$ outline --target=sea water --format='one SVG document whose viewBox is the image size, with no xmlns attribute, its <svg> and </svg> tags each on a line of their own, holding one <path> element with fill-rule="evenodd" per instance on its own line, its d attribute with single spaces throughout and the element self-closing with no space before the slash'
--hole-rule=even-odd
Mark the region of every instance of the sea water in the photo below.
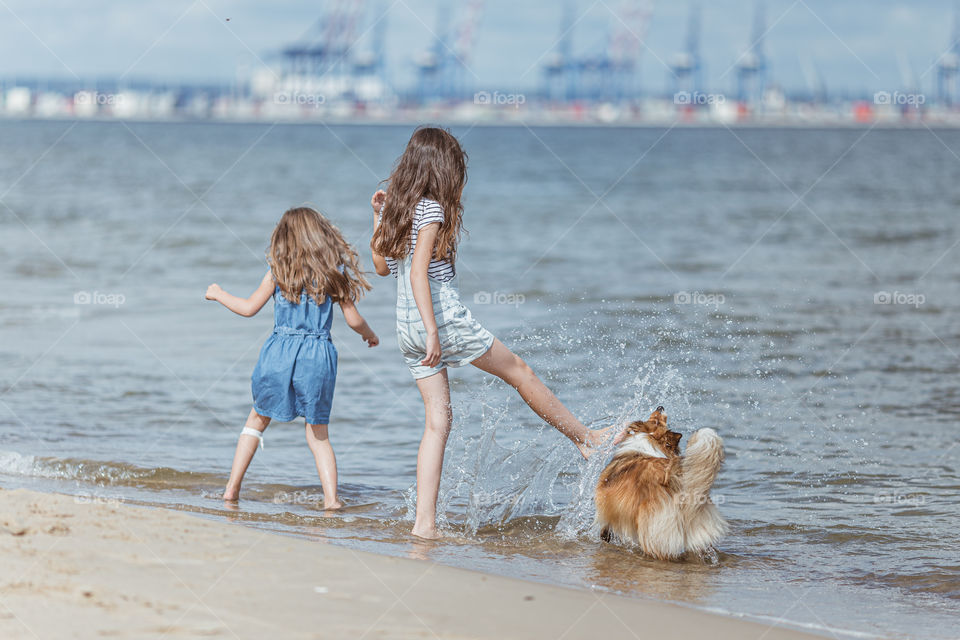
<svg viewBox="0 0 960 640">
<path fill-rule="evenodd" d="M 70 493 L 82 501 L 123 501 L 167 507 L 352 547 L 573 587 L 681 602 L 690 606 L 851 636 L 951 638 L 960 608 L 958 463 L 960 260 L 958 220 L 960 131 L 543 128 L 458 128 L 471 162 L 459 270 L 463 299 L 479 320 L 526 360 L 571 409 L 593 428 L 644 417 L 657 405 L 665 405 L 672 428 L 685 434 L 710 426 L 723 436 L 728 456 L 712 495 L 732 527 L 713 562 L 662 563 L 599 541 L 593 526 L 593 488 L 606 456 L 583 461 L 569 442 L 538 420 L 510 388 L 471 367 L 450 372 L 455 416 L 440 495 L 441 544 L 420 544 L 409 539 L 423 406 L 394 341 L 394 280 L 374 278 L 374 290 L 358 305 L 383 342 L 370 350 L 337 317 L 333 325 L 341 363 L 330 430 L 338 458 L 344 510 L 324 513 L 322 495 L 300 424 L 272 424 L 248 474 L 238 510 L 218 500 L 250 402 L 249 377 L 272 322 L 270 304 L 255 319 L 240 318 L 202 297 L 209 282 L 246 296 L 266 271 L 264 252 L 271 229 L 286 207 L 307 203 L 325 212 L 364 253 L 373 227 L 369 199 L 406 143 L 411 127 L 33 122 L 0 123 L 0 255 L 6 276 L 0 307 L 0 485 Z"/>
</svg>

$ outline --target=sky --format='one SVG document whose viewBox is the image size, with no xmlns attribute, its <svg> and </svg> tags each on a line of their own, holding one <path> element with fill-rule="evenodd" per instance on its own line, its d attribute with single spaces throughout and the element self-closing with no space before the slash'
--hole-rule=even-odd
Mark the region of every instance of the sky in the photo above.
<svg viewBox="0 0 960 640">
<path fill-rule="evenodd" d="M 15 78 L 83 79 L 105 78 L 192 83 L 205 82 L 228 83 L 262 65 L 276 64 L 280 48 L 299 39 L 335 0 L 319 2 L 227 0 L 0 0 L 0 79 L 8 84 Z M 790 91 L 805 91 L 818 73 L 832 94 L 904 89 L 911 74 L 923 92 L 933 92 L 936 79 L 935 61 L 950 45 L 955 4 L 949 0 L 769 0 L 764 3 L 767 28 L 765 47 L 772 81 Z M 473 89 L 531 91 L 541 86 L 542 64 L 560 37 L 564 0 L 486 0 L 469 66 Z M 414 58 L 430 46 L 438 15 L 438 5 L 447 2 L 455 23 L 466 2 L 462 0 L 365 0 L 366 27 L 381 15 L 386 22 L 385 48 L 390 76 L 396 87 L 405 88 L 415 80 Z M 701 0 L 701 53 L 704 60 L 705 91 L 732 93 L 736 79 L 732 66 L 751 40 L 754 0 Z M 639 82 L 646 93 L 670 92 L 668 62 L 683 48 L 690 4 L 689 0 L 655 0 L 644 39 Z M 626 0 L 573 0 L 576 23 L 571 36 L 576 54 L 601 53 L 609 35 L 620 23 L 616 14 Z M 372 31 L 356 42 L 357 50 L 369 50 Z"/>
</svg>

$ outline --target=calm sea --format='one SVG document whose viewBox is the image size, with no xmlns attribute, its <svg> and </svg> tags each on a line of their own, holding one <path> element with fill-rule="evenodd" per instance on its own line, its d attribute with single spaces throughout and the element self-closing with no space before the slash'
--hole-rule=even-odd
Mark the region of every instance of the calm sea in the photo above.
<svg viewBox="0 0 960 640">
<path fill-rule="evenodd" d="M 72 493 L 80 500 L 120 500 L 171 507 L 347 546 L 569 586 L 659 599 L 837 634 L 939 638 L 955 636 L 960 606 L 960 446 L 960 323 L 960 132 L 920 130 L 581 129 L 457 128 L 471 159 L 460 267 L 462 296 L 484 324 L 525 358 L 586 423 L 597 426 L 666 407 L 675 430 L 716 427 L 729 453 L 714 494 L 732 527 L 716 562 L 659 563 L 599 542 L 591 532 L 592 489 L 604 460 L 582 463 L 571 445 L 536 419 L 511 390 L 471 368 L 452 373 L 456 419 L 441 495 L 446 541 L 432 546 L 410 541 L 412 491 L 423 408 L 394 338 L 394 280 L 380 278 L 360 307 L 383 340 L 371 351 L 337 317 L 334 333 L 341 363 L 331 427 L 347 509 L 327 516 L 301 425 L 272 425 L 250 471 L 239 511 L 227 510 L 218 499 L 250 401 L 249 376 L 272 323 L 271 307 L 246 320 L 202 299 L 209 282 L 246 295 L 262 278 L 268 235 L 285 207 L 308 202 L 332 217 L 354 244 L 366 248 L 371 230 L 370 196 L 406 143 L 410 127 L 4 122 L 0 122 L 0 249 L 5 293 L 0 300 L 0 485 Z"/>
</svg>

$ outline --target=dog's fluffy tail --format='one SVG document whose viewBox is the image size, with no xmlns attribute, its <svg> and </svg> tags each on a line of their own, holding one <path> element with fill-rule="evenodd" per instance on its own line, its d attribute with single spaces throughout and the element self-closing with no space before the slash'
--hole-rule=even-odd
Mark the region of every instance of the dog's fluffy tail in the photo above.
<svg viewBox="0 0 960 640">
<path fill-rule="evenodd" d="M 691 498 L 704 498 L 708 495 L 717 473 L 724 459 L 723 441 L 713 429 L 705 428 L 695 432 L 690 439 L 683 457 L 682 472 L 682 491 Z"/>
<path fill-rule="evenodd" d="M 727 524 L 710 498 L 710 490 L 720 467 L 724 460 L 724 452 L 723 441 L 713 429 L 705 428 L 697 431 L 691 436 L 683 457 L 682 470 L 681 512 L 684 523 L 687 551 L 702 553 L 710 550 L 727 531 Z"/>
</svg>

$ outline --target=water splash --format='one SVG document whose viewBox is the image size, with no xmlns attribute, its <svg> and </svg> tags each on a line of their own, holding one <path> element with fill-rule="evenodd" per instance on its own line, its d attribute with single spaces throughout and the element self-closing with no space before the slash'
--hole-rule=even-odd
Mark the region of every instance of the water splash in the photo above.
<svg viewBox="0 0 960 640">
<path fill-rule="evenodd" d="M 556 523 L 552 532 L 561 539 L 594 538 L 594 488 L 613 448 L 611 441 L 586 462 L 565 438 L 537 419 L 531 411 L 498 381 L 489 381 L 463 399 L 454 398 L 454 426 L 448 443 L 438 507 L 438 525 L 475 538 L 480 532 L 513 530 L 512 524 L 523 518 L 535 523 L 550 520 Z M 602 373 L 603 392 L 589 395 L 580 414 L 593 417 L 586 422 L 592 428 L 621 424 L 634 419 L 644 419 L 659 403 L 670 407 L 671 419 L 683 422 L 691 415 L 690 392 L 673 358 L 664 354 L 651 356 L 629 351 L 623 342 L 610 344 L 599 327 L 599 318 L 583 318 L 576 327 L 560 326 L 554 330 L 516 337 L 517 351 L 545 349 L 552 353 L 547 371 L 570 369 L 566 349 L 588 362 L 575 365 L 570 373 L 588 379 Z M 415 490 L 411 487 L 407 495 L 408 518 L 414 513 Z M 549 346 L 554 339 L 565 345 L 559 349 Z M 540 527 L 533 526 L 530 535 L 540 535 Z M 523 426 L 532 422 L 538 425 L 535 429 Z"/>
</svg>

